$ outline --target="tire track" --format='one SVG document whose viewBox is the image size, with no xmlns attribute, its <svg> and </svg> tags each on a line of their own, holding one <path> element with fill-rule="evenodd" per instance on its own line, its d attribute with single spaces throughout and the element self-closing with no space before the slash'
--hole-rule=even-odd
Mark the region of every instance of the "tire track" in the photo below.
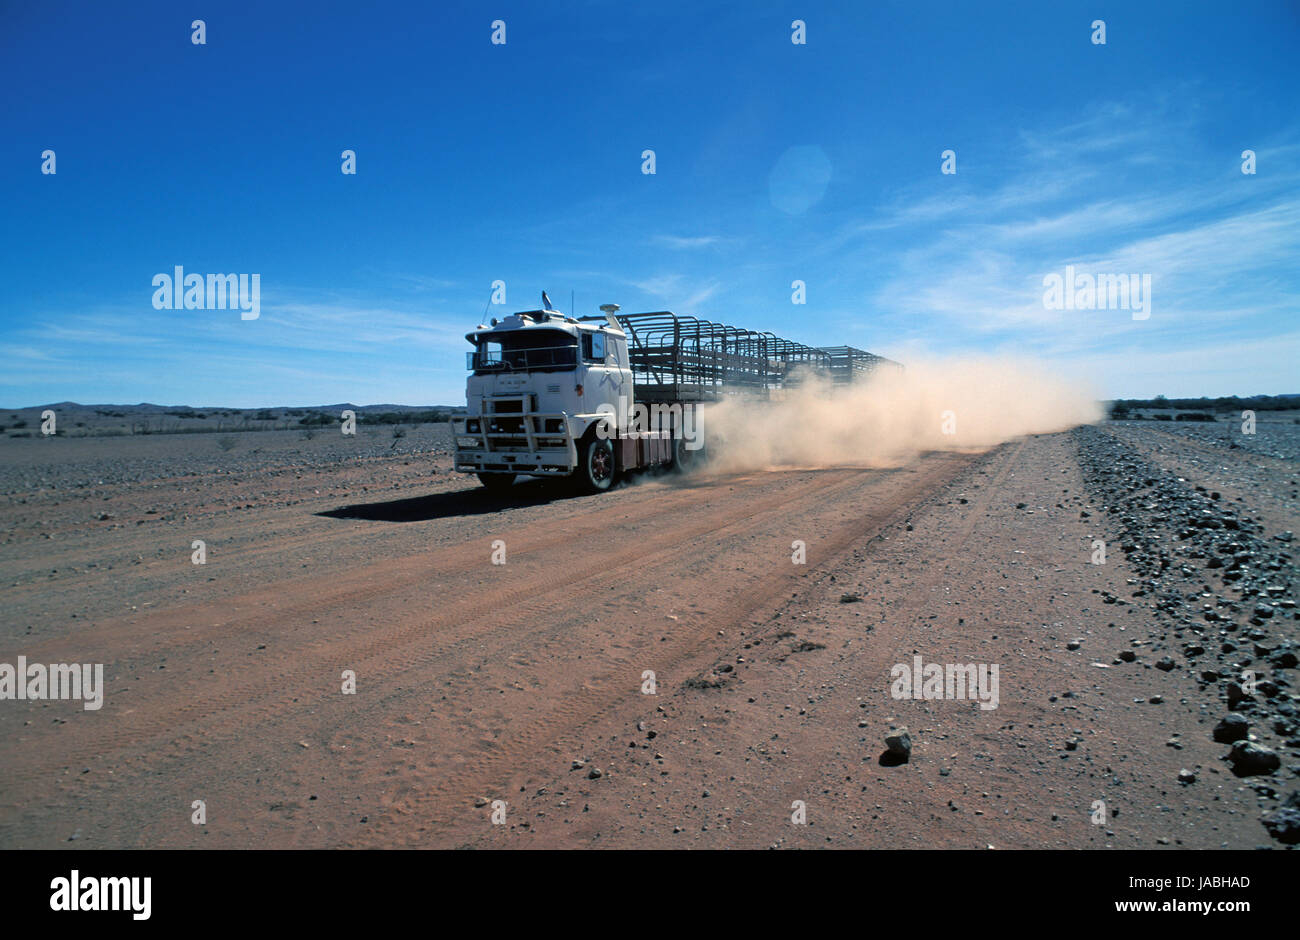
<svg viewBox="0 0 1300 940">
<path fill-rule="evenodd" d="M 575 579 L 567 567 L 548 567 L 518 583 L 506 584 L 485 593 L 477 589 L 431 618 L 394 615 L 391 627 L 375 636 L 358 627 L 309 641 L 273 671 L 257 670 L 246 681 L 222 682 L 201 698 L 186 700 L 195 690 L 166 686 L 155 695 L 132 695 L 132 721 L 120 716 L 109 729 L 81 730 L 65 725 L 66 746 L 63 759 L 70 765 L 106 752 L 148 743 L 152 752 L 174 737 L 196 732 L 209 723 L 238 728 L 254 720 L 263 721 L 286 707 L 284 690 L 320 687 L 320 695 L 333 694 L 337 663 L 399 676 L 424 661 L 439 658 L 482 639 L 475 611 L 500 609 L 521 595 L 531 598 L 524 605 L 513 605 L 510 615 L 485 625 L 493 631 L 506 631 L 522 622 L 544 621 L 556 594 L 608 578 L 611 570 L 644 568 L 650 562 L 662 567 L 678 562 L 679 541 L 713 533 L 717 542 L 724 542 L 739 528 L 754 529 L 769 515 L 788 511 L 789 499 L 780 485 L 777 491 L 745 504 L 742 517 L 719 522 L 735 511 L 730 505 L 697 516 L 688 529 L 668 528 L 653 538 L 604 555 L 601 567 Z M 243 627 L 258 625 L 258 635 L 281 635 L 274 627 L 286 620 L 305 620 L 313 610 L 357 607 L 383 601 L 381 606 L 407 612 L 413 606 L 400 589 L 421 582 L 426 559 L 415 556 L 402 560 L 402 570 L 394 572 L 385 565 L 373 566 L 365 572 L 387 571 L 388 579 L 377 583 L 363 576 L 346 579 L 337 590 L 320 595 L 309 592 L 293 605 L 271 607 L 271 621 L 263 608 L 226 622 L 224 640 Z M 458 626 L 467 632 L 450 647 L 426 651 L 421 659 L 396 665 L 392 653 L 412 645 L 423 648 L 425 634 Z M 833 473 L 800 492 L 800 502 L 816 502 L 827 490 L 837 490 L 855 483 L 852 471 Z M 142 618 L 141 631 L 172 630 L 184 636 L 175 611 L 162 611 L 154 618 Z M 25 782 L 43 769 L 12 767 L 12 781 Z M 521 637 L 511 633 L 509 643 L 532 643 L 547 627 Z M 482 559 L 466 570 L 479 571 L 485 567 Z M 461 552 L 464 546 L 448 546 L 443 552 Z M 221 740 L 220 730 L 208 739 Z M 47 661 L 59 661 L 53 651 Z M 651 507 L 652 516 L 664 510 Z"/>
</svg>

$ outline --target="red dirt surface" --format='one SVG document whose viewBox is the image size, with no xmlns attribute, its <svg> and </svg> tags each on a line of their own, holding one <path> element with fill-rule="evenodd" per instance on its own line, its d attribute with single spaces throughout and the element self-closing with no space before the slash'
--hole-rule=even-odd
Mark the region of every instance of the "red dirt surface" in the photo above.
<svg viewBox="0 0 1300 940">
<path fill-rule="evenodd" d="M 439 432 L 420 432 L 397 450 L 337 461 L 291 454 L 280 441 L 275 473 L 252 459 L 192 476 L 167 471 L 43 485 L 21 476 L 38 464 L 13 458 L 0 565 L 6 611 L 0 661 L 104 663 L 106 694 L 99 712 L 68 701 L 0 701 L 0 847 L 763 847 L 956 848 L 1249 847 L 1270 842 L 1259 821 L 1259 780 L 1233 777 L 1209 731 L 1224 709 L 1184 674 L 1116 660 L 1117 650 L 1161 646 L 1161 629 L 1144 598 L 1130 598 L 1132 574 L 1116 545 L 1107 564 L 1090 564 L 1093 539 L 1112 537 L 1084 485 L 1075 434 L 1035 436 L 980 454 L 930 454 L 899 468 L 766 472 L 730 478 L 643 478 L 603 496 L 575 497 L 529 482 L 501 500 L 452 473 Z M 894 699 L 890 670 L 917 655 L 927 662 L 999 665 L 999 707 L 982 711 L 974 701 Z M 1295 524 L 1293 462 L 1260 469 L 1258 459 L 1222 452 L 1243 473 L 1273 473 L 1279 487 L 1264 500 L 1270 525 Z M 884 737 L 895 724 L 911 729 L 912 759 L 895 767 L 881 763 Z M 1206 455 L 1171 434 L 1156 441 L 1183 473 Z M 85 440 L 64 459 L 89 461 L 102 442 Z M 122 441 L 113 448 L 194 447 L 194 443 Z M 1295 788 L 1290 754 L 1273 787 Z M 207 542 L 207 564 L 191 564 L 191 540 Z M 356 695 L 341 694 L 344 670 L 356 672 Z M 791 824 L 794 801 L 806 804 L 807 825 Z M 206 824 L 191 823 L 193 801 L 205 801 Z M 794 541 L 806 543 L 806 565 L 792 562 Z M 492 564 L 495 540 L 504 541 L 506 564 Z M 505 823 L 491 823 L 496 800 L 505 801 Z M 655 673 L 655 695 L 642 693 L 645 671 Z M 1143 436 L 1147 459 L 1162 454 Z"/>
</svg>

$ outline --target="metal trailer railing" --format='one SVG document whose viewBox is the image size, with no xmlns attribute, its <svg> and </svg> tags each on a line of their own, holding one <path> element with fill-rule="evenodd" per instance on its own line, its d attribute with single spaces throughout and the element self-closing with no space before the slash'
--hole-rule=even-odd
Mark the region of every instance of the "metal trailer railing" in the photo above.
<svg viewBox="0 0 1300 940">
<path fill-rule="evenodd" d="M 882 367 L 901 368 L 900 364 L 881 356 L 849 346 L 823 347 L 822 351 L 830 357 L 829 369 L 834 381 L 839 384 L 848 383 L 865 378 Z"/>
<path fill-rule="evenodd" d="M 714 398 L 723 393 L 767 393 L 796 383 L 800 365 L 820 372 L 833 372 L 835 361 L 833 353 L 778 337 L 773 333 L 747 330 L 690 316 L 662 311 L 614 315 L 628 338 L 630 366 L 639 392 L 648 400 L 661 399 L 685 400 Z"/>
</svg>

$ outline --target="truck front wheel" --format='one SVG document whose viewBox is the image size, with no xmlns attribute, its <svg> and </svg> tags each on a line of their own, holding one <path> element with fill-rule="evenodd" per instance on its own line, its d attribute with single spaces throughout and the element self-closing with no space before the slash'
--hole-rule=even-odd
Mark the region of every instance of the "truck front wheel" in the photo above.
<svg viewBox="0 0 1300 940">
<path fill-rule="evenodd" d="M 615 457 L 612 441 L 592 436 L 582 444 L 580 456 L 580 463 L 575 475 L 580 488 L 589 493 L 601 492 L 609 489 L 614 481 L 615 473 Z"/>
</svg>

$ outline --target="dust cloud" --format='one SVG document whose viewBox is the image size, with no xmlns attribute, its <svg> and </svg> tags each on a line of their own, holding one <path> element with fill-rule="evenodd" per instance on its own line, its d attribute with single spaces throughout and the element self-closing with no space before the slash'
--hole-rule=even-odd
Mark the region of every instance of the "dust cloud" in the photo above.
<svg viewBox="0 0 1300 940">
<path fill-rule="evenodd" d="M 716 473 L 769 469 L 896 466 L 926 451 L 980 451 L 1024 435 L 1058 431 L 1101 420 L 1102 408 L 1092 391 L 1079 382 L 1049 373 L 1030 363 L 1007 359 L 957 359 L 910 362 L 905 369 L 881 370 L 865 381 L 841 386 L 810 375 L 776 401 L 726 400 L 701 412 L 701 426 L 710 451 L 709 466 Z"/>
</svg>

